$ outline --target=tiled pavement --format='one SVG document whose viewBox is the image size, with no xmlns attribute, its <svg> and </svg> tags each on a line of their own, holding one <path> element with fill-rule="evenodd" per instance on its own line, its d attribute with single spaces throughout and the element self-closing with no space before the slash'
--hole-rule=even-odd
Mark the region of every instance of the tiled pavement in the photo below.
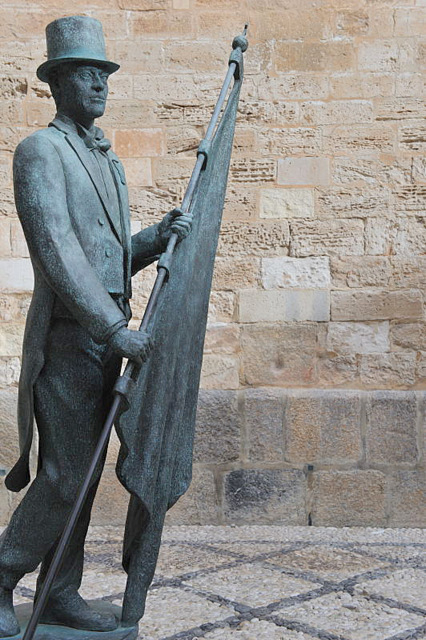
<svg viewBox="0 0 426 640">
<path fill-rule="evenodd" d="M 146 614 L 140 625 L 140 638 L 146 640 L 191 640 L 199 637 L 208 640 L 371 640 L 426 639 L 426 531 L 411 529 L 345 529 L 266 526 L 240 527 L 209 527 L 168 527 L 165 532 L 157 573 L 148 598 Z M 87 548 L 86 574 L 81 593 L 85 598 L 99 598 L 120 604 L 126 580 L 120 565 L 120 547 L 122 532 L 116 528 L 92 528 Z M 27 602 L 33 592 L 35 577 L 31 574 L 18 587 L 17 602 Z"/>
</svg>

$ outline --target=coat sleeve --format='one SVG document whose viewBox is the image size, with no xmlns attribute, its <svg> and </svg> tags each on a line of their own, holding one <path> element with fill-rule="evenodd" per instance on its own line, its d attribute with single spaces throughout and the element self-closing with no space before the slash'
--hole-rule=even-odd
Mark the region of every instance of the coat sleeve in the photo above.
<svg viewBox="0 0 426 640">
<path fill-rule="evenodd" d="M 135 275 L 139 270 L 144 268 L 159 258 L 159 255 L 165 250 L 167 243 L 160 239 L 157 232 L 158 225 L 156 224 L 148 227 L 133 235 L 131 247 L 132 252 L 131 271 L 132 275 Z"/>
<path fill-rule="evenodd" d="M 105 342 L 119 328 L 127 324 L 125 316 L 107 292 L 87 258 L 73 230 L 67 205 L 65 178 L 60 157 L 53 143 L 45 137 L 35 135 L 27 138 L 17 146 L 14 158 L 14 185 L 16 206 L 28 245 L 32 261 L 39 269 L 45 280 L 67 307 L 79 323 L 88 330 L 94 340 L 100 343 Z"/>
</svg>

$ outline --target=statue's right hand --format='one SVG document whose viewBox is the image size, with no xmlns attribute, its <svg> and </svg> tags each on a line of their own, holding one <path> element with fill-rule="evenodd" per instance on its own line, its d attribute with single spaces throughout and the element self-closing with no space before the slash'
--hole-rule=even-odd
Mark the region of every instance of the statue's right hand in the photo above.
<svg viewBox="0 0 426 640">
<path fill-rule="evenodd" d="M 142 361 L 142 362 L 146 361 L 153 345 L 150 336 L 146 332 L 130 330 L 125 327 L 122 327 L 111 336 L 108 343 L 115 352 L 124 357 L 138 362 Z"/>
</svg>

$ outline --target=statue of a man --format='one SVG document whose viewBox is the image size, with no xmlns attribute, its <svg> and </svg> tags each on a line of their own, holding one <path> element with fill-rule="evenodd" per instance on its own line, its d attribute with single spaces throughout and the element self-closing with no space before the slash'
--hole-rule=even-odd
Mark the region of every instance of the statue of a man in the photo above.
<svg viewBox="0 0 426 640">
<path fill-rule="evenodd" d="M 131 275 L 152 262 L 163 251 L 172 232 L 183 238 L 191 229 L 191 217 L 176 210 L 167 214 L 160 223 L 147 228 L 131 237 L 126 179 L 122 165 L 94 121 L 104 113 L 108 89 L 108 76 L 120 66 L 107 60 L 101 23 L 89 17 L 73 16 L 54 21 L 46 27 L 48 60 L 38 68 L 38 78 L 49 83 L 57 108 L 57 115 L 48 127 L 26 138 L 17 148 L 14 160 L 14 179 L 16 206 L 28 244 L 35 274 L 35 288 L 25 331 L 19 401 L 20 459 L 7 477 L 7 486 L 17 492 L 30 481 L 28 466 L 34 416 L 39 434 L 39 466 L 37 475 L 0 539 L 0 637 L 10 637 L 20 632 L 12 603 L 12 593 L 19 580 L 41 563 L 37 592 L 43 582 L 58 539 L 90 461 L 109 407 L 112 387 L 120 371 L 122 357 L 145 360 L 151 348 L 149 335 L 126 328 L 130 317 Z M 92 505 L 101 472 L 100 468 L 60 570 L 41 621 L 94 631 L 107 631 L 118 627 L 115 617 L 94 612 L 78 593 L 82 576 L 84 544 Z"/>
</svg>

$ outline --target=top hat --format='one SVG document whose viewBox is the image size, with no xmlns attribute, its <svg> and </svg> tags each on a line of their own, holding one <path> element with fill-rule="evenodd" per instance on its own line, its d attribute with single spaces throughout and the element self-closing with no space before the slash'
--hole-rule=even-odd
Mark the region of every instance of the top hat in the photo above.
<svg viewBox="0 0 426 640">
<path fill-rule="evenodd" d="M 46 26 L 47 60 L 37 68 L 37 75 L 40 80 L 48 82 L 49 74 L 51 70 L 64 63 L 73 61 L 77 62 L 92 63 L 102 66 L 111 73 L 117 71 L 120 65 L 106 59 L 105 42 L 101 22 L 96 19 L 85 16 L 72 16 L 57 19 Z"/>
</svg>

